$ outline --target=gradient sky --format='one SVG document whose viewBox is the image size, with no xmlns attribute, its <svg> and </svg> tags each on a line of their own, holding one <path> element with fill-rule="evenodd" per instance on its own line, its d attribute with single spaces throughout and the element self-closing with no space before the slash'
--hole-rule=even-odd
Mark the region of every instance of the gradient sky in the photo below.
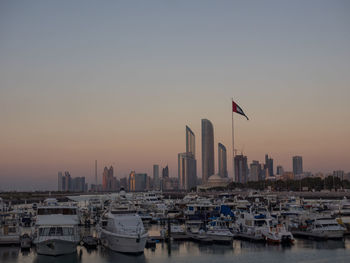
<svg viewBox="0 0 350 263">
<path fill-rule="evenodd" d="M 94 159 L 99 161 L 99 174 L 105 165 L 113 165 L 118 177 L 126 176 L 131 170 L 152 174 L 152 164 L 169 165 L 171 176 L 177 176 L 177 153 L 185 151 L 185 125 L 189 125 L 196 136 L 198 176 L 201 176 L 201 118 L 208 118 L 214 124 L 215 147 L 215 159 L 217 163 L 217 143 L 222 142 L 227 148 L 231 159 L 231 96 L 244 109 L 251 121 L 235 114 L 236 148 L 248 156 L 248 160 L 264 160 L 264 154 L 268 152 L 274 159 L 275 166 L 281 164 L 287 170 L 291 170 L 293 155 L 303 155 L 304 170 L 314 172 L 330 172 L 336 169 L 350 170 L 350 1 L 280 1 L 193 1 L 28 1 L 0 0 L 0 189 L 57 189 L 57 171 L 69 170 L 72 176 L 85 176 L 90 183 L 94 180 Z M 231 177 L 232 165 L 229 160 L 229 173 Z"/>
</svg>

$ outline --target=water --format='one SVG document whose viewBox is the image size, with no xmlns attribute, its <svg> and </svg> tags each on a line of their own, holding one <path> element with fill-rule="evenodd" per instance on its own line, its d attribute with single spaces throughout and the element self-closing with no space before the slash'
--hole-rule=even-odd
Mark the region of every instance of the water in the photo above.
<svg viewBox="0 0 350 263">
<path fill-rule="evenodd" d="M 170 246 L 166 243 L 158 243 L 155 249 L 146 249 L 143 255 L 131 255 L 123 254 L 111 251 L 100 246 L 97 250 L 88 251 L 85 247 L 78 246 L 77 253 L 69 255 L 54 257 L 49 256 L 37 255 L 33 249 L 29 252 L 21 252 L 19 247 L 0 247 L 0 262 L 49 263 L 73 263 L 77 262 L 88 263 L 105 263 L 109 262 L 128 263 L 141 263 L 146 262 L 153 263 L 168 262 L 197 263 L 223 263 L 228 262 L 251 263 L 263 262 L 270 263 L 287 263 L 291 262 L 320 263 L 333 262 L 331 263 L 346 262 L 350 262 L 350 239 L 349 237 L 342 241 L 317 241 L 297 239 L 294 245 L 285 247 L 280 245 L 270 245 L 236 240 L 230 245 L 203 245 L 188 241 L 173 241 Z M 152 226 L 150 230 L 150 234 L 156 234 L 159 230 L 159 226 Z"/>
</svg>

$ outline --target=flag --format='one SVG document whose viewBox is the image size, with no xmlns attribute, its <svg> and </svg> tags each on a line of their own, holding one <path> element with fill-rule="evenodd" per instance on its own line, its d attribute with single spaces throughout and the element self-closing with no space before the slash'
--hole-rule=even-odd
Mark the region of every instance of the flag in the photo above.
<svg viewBox="0 0 350 263">
<path fill-rule="evenodd" d="M 232 111 L 242 115 L 246 117 L 247 119 L 248 120 L 249 120 L 247 116 L 245 114 L 241 108 L 242 107 L 239 107 L 233 100 L 232 103 Z"/>
</svg>

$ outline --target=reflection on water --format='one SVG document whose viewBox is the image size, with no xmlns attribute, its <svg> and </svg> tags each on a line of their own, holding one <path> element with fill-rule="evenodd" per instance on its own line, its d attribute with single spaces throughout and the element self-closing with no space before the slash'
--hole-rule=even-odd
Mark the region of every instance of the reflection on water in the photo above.
<svg viewBox="0 0 350 263">
<path fill-rule="evenodd" d="M 318 241 L 297 239 L 294 245 L 290 246 L 270 245 L 262 243 L 253 243 L 245 241 L 234 240 L 232 244 L 226 245 L 215 245 L 200 244 L 189 241 L 172 241 L 170 244 L 166 243 L 157 243 L 155 249 L 145 249 L 145 254 L 134 255 L 124 254 L 115 252 L 100 246 L 96 249 L 88 250 L 84 247 L 78 246 L 77 252 L 73 254 L 54 257 L 41 255 L 37 255 L 34 248 L 29 251 L 21 251 L 19 247 L 0 247 L 0 262 L 13 263 L 17 263 L 21 262 L 28 263 L 81 263 L 105 263 L 109 262 L 126 263 L 141 263 L 182 262 L 197 263 L 218 262 L 222 263 L 229 262 L 249 263 L 264 262 L 264 263 L 281 262 L 293 263 L 300 262 L 349 262 L 350 256 L 350 237 L 344 240 L 336 241 Z"/>
</svg>

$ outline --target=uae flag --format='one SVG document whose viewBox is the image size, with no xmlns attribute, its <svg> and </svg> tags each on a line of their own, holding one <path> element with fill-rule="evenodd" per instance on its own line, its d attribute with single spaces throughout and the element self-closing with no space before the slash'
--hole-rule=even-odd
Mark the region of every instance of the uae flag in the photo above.
<svg viewBox="0 0 350 263">
<path fill-rule="evenodd" d="M 243 111 L 241 107 L 237 105 L 233 100 L 232 103 L 232 108 L 233 112 L 240 114 L 246 117 L 248 119 L 246 120 L 250 120 L 248 118 Z"/>
</svg>

